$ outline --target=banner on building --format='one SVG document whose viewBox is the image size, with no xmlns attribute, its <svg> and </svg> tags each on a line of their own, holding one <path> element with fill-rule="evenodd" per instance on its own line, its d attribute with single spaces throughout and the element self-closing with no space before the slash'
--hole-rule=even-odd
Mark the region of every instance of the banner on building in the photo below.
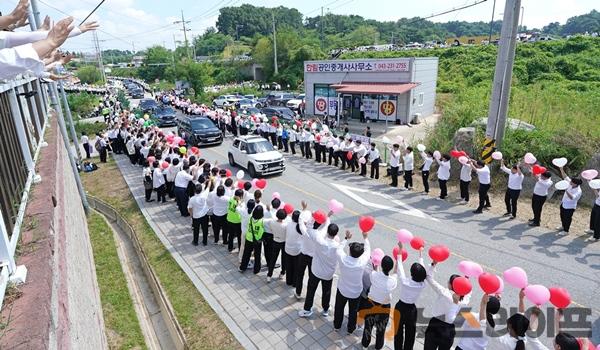
<svg viewBox="0 0 600 350">
<path fill-rule="evenodd" d="M 304 71 L 310 73 L 337 72 L 408 72 L 410 67 L 410 61 L 409 59 L 377 60 L 363 59 L 365 60 L 341 60 L 333 61 L 311 62 L 306 62 L 304 66 Z"/>
<path fill-rule="evenodd" d="M 377 120 L 378 118 L 378 106 L 379 108 L 378 100 L 377 98 L 373 98 L 365 97 L 362 101 L 364 108 L 365 118 L 373 120 Z"/>
</svg>

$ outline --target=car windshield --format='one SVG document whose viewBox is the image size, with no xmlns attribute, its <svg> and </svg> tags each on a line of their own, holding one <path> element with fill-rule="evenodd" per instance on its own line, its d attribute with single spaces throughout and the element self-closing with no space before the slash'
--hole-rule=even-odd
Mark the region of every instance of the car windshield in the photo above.
<svg viewBox="0 0 600 350">
<path fill-rule="evenodd" d="M 254 97 L 254 95 L 245 95 L 244 97 L 248 99 L 253 99 Z"/>
<path fill-rule="evenodd" d="M 258 142 L 248 143 L 247 148 L 247 153 L 250 154 L 262 153 L 265 152 L 274 151 L 274 149 L 271 143 L 266 140 L 263 140 Z"/>
<path fill-rule="evenodd" d="M 155 106 L 157 105 L 156 101 L 152 100 L 142 100 L 140 103 L 140 105 L 146 107 Z"/>
<path fill-rule="evenodd" d="M 159 114 L 165 114 L 163 115 L 170 114 L 174 114 L 176 113 L 174 109 L 170 107 L 164 107 L 159 110 Z"/>
<path fill-rule="evenodd" d="M 216 128 L 212 121 L 208 120 L 210 119 L 200 118 L 202 119 L 192 119 L 191 122 L 192 128 L 195 130 L 203 130 L 212 128 Z"/>
<path fill-rule="evenodd" d="M 239 102 L 242 104 L 251 104 L 252 102 L 251 100 L 247 99 L 241 99 Z"/>
</svg>

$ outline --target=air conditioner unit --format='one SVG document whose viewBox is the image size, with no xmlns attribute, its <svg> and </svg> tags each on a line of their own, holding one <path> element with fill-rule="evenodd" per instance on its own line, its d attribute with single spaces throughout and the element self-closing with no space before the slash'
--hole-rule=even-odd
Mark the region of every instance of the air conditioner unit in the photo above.
<svg viewBox="0 0 600 350">
<path fill-rule="evenodd" d="M 413 117 L 410 123 L 413 124 L 420 124 L 421 120 L 421 113 L 415 113 L 413 116 Z"/>
</svg>

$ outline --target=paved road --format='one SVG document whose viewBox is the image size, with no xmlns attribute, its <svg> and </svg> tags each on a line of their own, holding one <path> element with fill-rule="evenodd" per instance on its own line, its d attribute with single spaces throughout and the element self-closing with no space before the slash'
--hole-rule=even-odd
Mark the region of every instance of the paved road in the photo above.
<svg viewBox="0 0 600 350">
<path fill-rule="evenodd" d="M 372 215 L 378 222 L 370 235 L 371 243 L 390 254 L 396 241 L 395 231 L 403 227 L 422 237 L 430 244 L 446 244 L 452 252 L 450 259 L 439 266 L 437 275 L 439 282 L 457 271 L 457 264 L 462 260 L 472 260 L 481 264 L 487 271 L 499 274 L 513 266 L 521 266 L 527 271 L 530 283 L 551 286 L 559 285 L 569 289 L 575 306 L 591 308 L 593 314 L 588 320 L 595 321 L 600 315 L 600 305 L 597 298 L 600 284 L 600 252 L 597 247 L 584 242 L 581 238 L 566 238 L 541 229 L 528 227 L 525 222 L 494 217 L 486 214 L 475 216 L 465 208 L 412 193 L 400 192 L 380 183 L 346 172 L 297 157 L 286 156 L 287 170 L 283 176 L 268 178 L 267 199 L 275 191 L 281 192 L 282 200 L 298 205 L 302 199 L 307 199 L 312 209 L 320 208 L 326 210 L 328 200 L 334 198 L 345 203 L 345 211 L 333 219 L 344 229 L 349 228 L 357 233 L 357 215 Z M 226 162 L 228 140 L 222 146 L 203 149 L 203 158 L 218 159 L 222 165 Z M 381 194 L 391 196 L 396 200 L 428 215 L 424 218 L 400 212 L 405 208 L 382 197 Z M 504 307 L 517 306 L 517 290 L 507 285 L 503 298 Z M 357 201 L 341 191 L 337 185 L 369 191 L 358 194 L 361 201 Z M 428 305 L 433 299 L 433 293 L 427 289 L 419 305 Z M 477 310 L 481 293 L 476 286 L 472 304 Z M 392 210 L 371 207 L 363 203 L 367 202 L 392 206 Z M 596 322 L 594 335 L 599 338 L 600 322 Z M 415 251 L 409 251 L 409 262 L 416 258 Z"/>
</svg>

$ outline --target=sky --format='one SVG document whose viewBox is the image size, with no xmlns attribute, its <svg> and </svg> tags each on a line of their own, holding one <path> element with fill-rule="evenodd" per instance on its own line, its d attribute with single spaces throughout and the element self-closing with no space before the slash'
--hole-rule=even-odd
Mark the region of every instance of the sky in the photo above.
<svg viewBox="0 0 600 350">
<path fill-rule="evenodd" d="M 395 0 L 307 0 L 300 1 L 284 0 L 167 0 L 106 0 L 91 18 L 100 22 L 101 27 L 98 36 L 102 49 L 114 48 L 119 49 L 139 50 L 158 44 L 172 49 L 177 41 L 183 41 L 183 32 L 180 24 L 172 23 L 181 20 L 181 9 L 189 26 L 188 38 L 202 34 L 208 27 L 215 26 L 219 8 L 229 6 L 238 6 L 246 2 L 256 6 L 274 7 L 278 6 L 295 7 L 308 18 L 320 15 L 322 5 L 325 11 L 337 14 L 353 14 L 382 21 L 393 21 L 403 17 L 424 17 L 476 2 L 476 0 L 425 0 L 417 1 Z M 524 11 L 523 24 L 530 28 L 540 28 L 551 22 L 559 22 L 563 24 L 570 17 L 587 13 L 593 9 L 600 10 L 599 0 L 521 0 Z M 101 0 L 37 0 L 42 17 L 47 14 L 55 20 L 59 20 L 68 14 L 76 18 L 77 23 L 84 19 Z M 494 0 L 489 0 L 473 7 L 430 19 L 433 21 L 444 22 L 457 20 L 490 22 Z M 69 39 L 63 47 L 67 50 L 90 52 L 94 50 L 91 32 L 77 38 Z M 9 13 L 19 0 L 1 0 L 0 8 L 1 13 Z M 497 0 L 494 20 L 502 19 L 504 1 Z"/>
</svg>

